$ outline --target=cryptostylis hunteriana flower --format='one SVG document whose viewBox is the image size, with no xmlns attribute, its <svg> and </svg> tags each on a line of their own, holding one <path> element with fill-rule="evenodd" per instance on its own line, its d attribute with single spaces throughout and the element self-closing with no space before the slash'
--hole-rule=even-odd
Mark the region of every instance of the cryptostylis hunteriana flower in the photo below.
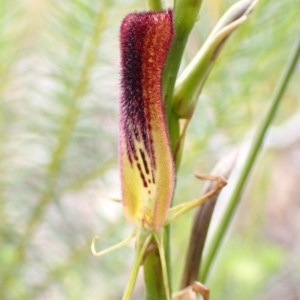
<svg viewBox="0 0 300 300">
<path fill-rule="evenodd" d="M 162 96 L 162 73 L 165 60 L 172 41 L 173 31 L 172 9 L 167 11 L 134 13 L 128 15 L 122 22 L 120 38 L 121 48 L 121 86 L 119 132 L 119 163 L 121 172 L 122 200 L 125 216 L 129 222 L 134 224 L 136 228 L 131 236 L 120 243 L 104 251 L 96 252 L 95 247 L 95 237 L 92 243 L 92 251 L 95 256 L 100 256 L 124 245 L 136 236 L 136 256 L 129 281 L 122 300 L 130 299 L 135 283 L 138 271 L 150 242 L 154 240 L 158 247 L 167 299 L 171 299 L 169 288 L 163 241 L 163 227 L 182 214 L 205 201 L 211 194 L 171 208 L 170 207 L 174 186 L 175 177 L 174 164 L 170 146 L 169 136 L 165 120 L 164 107 Z M 223 181 L 217 186 L 217 190 L 225 185 Z"/>
<path fill-rule="evenodd" d="M 163 66 L 173 36 L 172 10 L 162 12 L 150 12 L 128 15 L 124 20 L 121 27 L 121 55 L 122 77 L 121 82 L 122 92 L 120 104 L 120 142 L 119 146 L 122 189 L 122 199 L 125 215 L 128 220 L 143 228 L 153 228 L 158 231 L 162 228 L 171 201 L 174 184 L 174 167 L 164 113 L 161 87 Z"/>
</svg>

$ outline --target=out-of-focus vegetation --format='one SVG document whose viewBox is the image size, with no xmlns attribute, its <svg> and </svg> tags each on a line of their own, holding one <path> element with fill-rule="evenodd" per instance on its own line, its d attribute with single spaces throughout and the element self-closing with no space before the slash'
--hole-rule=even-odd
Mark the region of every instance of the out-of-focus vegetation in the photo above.
<svg viewBox="0 0 300 300">
<path fill-rule="evenodd" d="M 133 252 L 130 246 L 98 260 L 90 254 L 90 243 L 94 234 L 99 234 L 103 249 L 127 236 L 131 229 L 124 219 L 120 205 L 109 200 L 104 196 L 120 197 L 120 190 L 117 163 L 117 143 L 119 79 L 118 31 L 121 20 L 128 12 L 146 9 L 143 1 L 108 0 L 104 1 L 80 0 L 11 0 L 0 2 L 0 142 L 0 265 L 0 299 L 120 299 L 128 277 Z M 299 66 L 286 93 L 275 122 L 277 127 L 270 135 L 236 215 L 235 219 L 208 281 L 213 299 L 261 300 L 274 299 L 300 299 L 299 222 L 300 139 Z M 251 17 L 230 39 L 221 54 L 205 86 L 189 129 L 178 179 L 176 202 L 189 200 L 200 194 L 201 183 L 192 176 L 195 171 L 208 172 L 220 157 L 239 146 L 242 157 L 254 129 L 260 120 L 295 39 L 299 36 L 300 0 L 275 1 L 262 0 Z M 223 12 L 236 1 L 229 0 L 204 1 L 199 20 L 189 40 L 183 64 L 193 57 Z M 186 233 L 193 219 L 191 213 L 172 224 L 172 259 L 177 265 L 173 275 L 174 290 L 178 287 L 186 245 L 189 237 Z M 226 190 L 231 188 L 230 180 L 215 213 L 214 229 L 226 201 Z M 136 299 L 140 299 L 141 289 L 136 289 Z"/>
</svg>

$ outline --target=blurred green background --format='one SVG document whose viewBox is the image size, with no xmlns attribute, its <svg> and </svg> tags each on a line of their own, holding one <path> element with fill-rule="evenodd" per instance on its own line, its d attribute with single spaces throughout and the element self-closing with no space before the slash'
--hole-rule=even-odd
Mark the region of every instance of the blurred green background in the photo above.
<svg viewBox="0 0 300 300">
<path fill-rule="evenodd" d="M 120 299 L 128 278 L 134 251 L 134 244 L 100 258 L 93 257 L 90 250 L 91 239 L 96 234 L 100 235 L 99 248 L 105 248 L 128 236 L 132 228 L 123 218 L 121 205 L 107 199 L 107 196 L 120 198 L 120 186 L 117 163 L 119 74 L 119 27 L 122 19 L 128 12 L 145 10 L 145 1 L 131 0 L 12 0 L 0 2 L 0 247 L 0 300 L 30 299 L 102 299 Z M 300 78 L 299 64 L 261 154 L 252 175 L 227 237 L 211 272 L 208 284 L 212 300 L 226 299 L 239 300 L 300 299 Z M 195 171 L 208 173 L 218 160 L 236 148 L 240 148 L 240 159 L 215 211 L 212 228 L 216 227 L 252 136 L 266 109 L 272 92 L 294 42 L 300 34 L 300 0 L 262 0 L 249 19 L 227 42 L 205 86 L 189 129 L 178 179 L 175 202 L 187 201 L 199 195 L 202 184 L 192 176 Z M 236 1 L 230 0 L 204 0 L 199 19 L 190 37 L 181 68 L 191 60 L 222 14 Z M 172 225 L 173 289 L 179 285 L 193 213 L 189 213 Z M 136 286 L 135 299 L 142 299 L 143 281 L 140 276 Z"/>
</svg>

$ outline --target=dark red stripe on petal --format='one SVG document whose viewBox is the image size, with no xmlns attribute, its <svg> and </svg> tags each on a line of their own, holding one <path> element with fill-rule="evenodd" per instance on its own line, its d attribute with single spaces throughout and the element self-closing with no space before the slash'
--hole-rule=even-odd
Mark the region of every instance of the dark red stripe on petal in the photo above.
<svg viewBox="0 0 300 300">
<path fill-rule="evenodd" d="M 172 24 L 172 13 L 170 10 L 163 12 L 154 12 L 136 13 L 128 15 L 124 20 L 121 27 L 121 85 L 122 89 L 121 102 L 121 129 L 126 140 L 127 150 L 127 154 L 130 160 L 136 155 L 137 150 L 134 144 L 134 139 L 143 143 L 145 150 L 150 157 L 151 167 L 155 169 L 155 157 L 153 145 L 151 120 L 153 112 L 151 112 L 152 105 L 159 105 L 161 110 L 161 79 L 163 66 L 171 41 L 173 33 Z"/>
<path fill-rule="evenodd" d="M 141 159 L 142 157 L 143 164 L 146 174 L 149 174 L 149 170 L 147 161 L 145 155 L 144 151 L 141 149 L 140 148 Z"/>
</svg>

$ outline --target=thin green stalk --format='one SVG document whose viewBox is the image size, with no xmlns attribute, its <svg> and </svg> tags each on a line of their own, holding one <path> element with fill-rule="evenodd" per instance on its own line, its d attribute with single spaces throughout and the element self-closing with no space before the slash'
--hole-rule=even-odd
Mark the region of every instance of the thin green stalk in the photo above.
<svg viewBox="0 0 300 300">
<path fill-rule="evenodd" d="M 174 87 L 183 54 L 187 40 L 196 20 L 203 0 L 176 0 L 174 6 L 174 28 L 175 34 L 173 39 L 171 48 L 168 55 L 163 75 L 163 95 L 166 107 L 166 116 L 170 138 L 171 148 L 174 156 L 176 148 L 176 144 L 179 137 L 179 120 L 172 110 L 172 102 Z M 158 281 L 164 277 L 161 271 L 161 261 L 153 254 L 146 258 L 144 264 L 144 272 L 145 274 L 149 273 L 149 276 L 145 276 L 146 294 L 150 295 L 154 293 L 153 288 L 153 282 Z M 170 258 L 170 227 L 166 225 L 166 240 L 165 247 L 166 263 L 168 271 L 168 280 L 170 284 L 170 292 L 172 293 L 171 281 Z M 157 269 L 156 279 L 152 281 L 150 274 L 153 273 L 153 269 Z M 147 3 L 153 5 L 154 1 L 148 0 Z"/>
<path fill-rule="evenodd" d="M 156 300 L 158 299 L 163 300 L 167 299 L 163 281 L 162 267 L 161 260 L 158 249 L 156 243 L 152 243 L 155 245 L 152 250 L 148 251 L 147 256 L 143 264 L 144 272 L 144 278 L 146 286 L 145 293 L 145 300 Z"/>
<path fill-rule="evenodd" d="M 172 103 L 172 115 L 178 118 L 186 120 L 185 126 L 179 139 L 177 139 L 175 147 L 173 149 L 176 167 L 180 164 L 182 150 L 184 145 L 185 137 L 185 132 L 192 117 L 202 89 L 211 71 L 218 56 L 231 34 L 245 22 L 259 0 L 241 0 L 229 8 L 217 24 L 196 55 L 176 80 Z"/>
<path fill-rule="evenodd" d="M 174 111 L 179 118 L 190 119 L 192 116 L 200 94 L 203 86 L 221 50 L 232 33 L 246 21 L 258 1 L 259 0 L 242 0 L 233 5 L 223 16 L 217 24 L 196 55 L 176 81 L 175 89 L 172 102 Z"/>
<path fill-rule="evenodd" d="M 170 284 L 169 279 L 167 267 L 167 263 L 165 259 L 165 250 L 164 235 L 164 231 L 157 233 L 154 233 L 154 235 L 157 245 L 159 253 L 161 264 L 162 273 L 164 289 L 165 289 L 165 295 L 167 300 L 171 300 Z"/>
<path fill-rule="evenodd" d="M 174 150 L 177 141 L 179 137 L 179 120 L 172 110 L 172 102 L 174 87 L 181 61 L 188 37 L 197 19 L 202 2 L 202 0 L 176 0 L 174 6 L 174 27 L 175 35 L 167 59 L 163 79 L 163 94 L 166 107 L 166 113 L 171 143 L 172 150 Z"/>
<path fill-rule="evenodd" d="M 160 0 L 146 0 L 147 5 L 147 9 L 150 10 L 156 11 L 163 10 L 163 8 L 162 1 Z"/>
<path fill-rule="evenodd" d="M 130 300 L 133 292 L 137 277 L 140 265 L 141 265 L 144 256 L 147 248 L 152 238 L 151 234 L 146 237 L 143 236 L 143 234 L 138 237 L 137 238 L 137 244 L 135 257 L 133 266 L 132 267 L 131 272 L 127 286 L 123 295 L 122 300 Z"/>
<path fill-rule="evenodd" d="M 174 27 L 175 35 L 167 59 L 163 74 L 163 96 L 166 108 L 166 116 L 170 140 L 171 148 L 174 156 L 174 150 L 176 150 L 176 144 L 180 135 L 179 120 L 172 110 L 172 101 L 175 83 L 188 37 L 195 23 L 199 13 L 202 2 L 202 0 L 175 0 L 174 7 Z M 165 247 L 166 265 L 168 273 L 168 277 L 170 293 L 172 293 L 172 284 L 170 262 L 170 226 L 166 226 L 165 229 L 166 236 L 165 241 Z"/>
<path fill-rule="evenodd" d="M 228 227 L 238 203 L 247 179 L 253 167 L 263 143 L 265 135 L 275 115 L 283 96 L 300 55 L 300 37 L 294 47 L 284 70 L 276 86 L 272 96 L 270 105 L 256 133 L 247 158 L 238 181 L 231 197 L 227 208 L 210 245 L 206 256 L 203 262 L 203 268 L 200 274 L 200 278 L 201 282 L 205 282 L 206 280 L 212 263 L 220 246 L 222 240 Z"/>
</svg>

